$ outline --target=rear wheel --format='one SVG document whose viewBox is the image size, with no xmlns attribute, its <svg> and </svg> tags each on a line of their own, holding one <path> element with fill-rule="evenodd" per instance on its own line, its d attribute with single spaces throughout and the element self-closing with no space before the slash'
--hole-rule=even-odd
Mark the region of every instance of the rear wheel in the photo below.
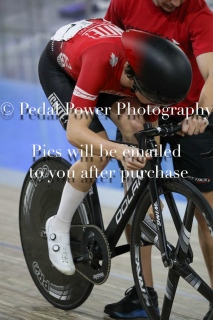
<svg viewBox="0 0 213 320">
<path fill-rule="evenodd" d="M 189 284 L 209 301 L 213 303 L 213 291 L 205 282 L 199 275 L 195 270 L 197 267 L 197 256 L 193 262 L 193 257 L 200 244 L 191 242 L 194 213 L 196 207 L 204 217 L 213 236 L 213 216 L 211 208 L 205 199 L 195 187 L 186 181 L 180 181 L 177 179 L 157 179 L 157 185 L 161 200 L 164 206 L 163 211 L 163 216 L 170 215 L 168 228 L 164 219 L 168 253 L 171 262 L 169 268 L 165 268 L 162 262 L 161 252 L 159 250 L 159 241 L 156 229 L 157 225 L 148 219 L 144 219 L 151 204 L 149 189 L 145 191 L 141 201 L 135 213 L 132 228 L 131 251 L 131 260 L 134 279 L 139 298 L 150 319 L 157 320 L 182 319 L 178 316 L 181 298 L 183 298 L 183 305 L 186 298 L 178 296 L 178 305 L 174 300 L 180 277 L 184 280 L 183 285 L 185 285 L 184 290 L 189 290 Z M 144 244 L 147 245 L 149 241 L 153 244 L 152 255 L 152 262 L 155 288 L 158 292 L 159 307 L 154 306 L 144 276 L 142 251 L 141 249 Z M 141 235 L 145 233 L 147 237 L 146 239 Z M 157 277 L 155 279 L 155 273 L 157 273 Z M 188 298 L 191 295 L 189 291 Z M 196 308 L 196 299 L 195 304 L 194 308 Z M 203 274 L 204 278 L 207 275 Z M 198 295 L 195 292 L 194 296 Z"/>
<path fill-rule="evenodd" d="M 93 284 L 76 271 L 74 275 L 68 276 L 61 273 L 54 268 L 49 260 L 47 244 L 45 228 L 45 224 L 48 218 L 56 214 L 60 201 L 64 185 L 67 178 L 67 173 L 70 167 L 70 163 L 61 158 L 51 157 L 46 158 L 42 158 L 35 162 L 27 174 L 22 188 L 19 209 L 19 221 L 21 241 L 26 262 L 33 281 L 43 296 L 54 306 L 63 309 L 73 309 L 83 304 L 90 294 L 93 288 Z M 71 225 L 76 225 L 94 224 L 91 213 L 88 198 L 88 194 L 76 211 Z M 70 239 L 73 258 L 81 256 L 81 235 L 71 229 L 71 235 Z"/>
</svg>

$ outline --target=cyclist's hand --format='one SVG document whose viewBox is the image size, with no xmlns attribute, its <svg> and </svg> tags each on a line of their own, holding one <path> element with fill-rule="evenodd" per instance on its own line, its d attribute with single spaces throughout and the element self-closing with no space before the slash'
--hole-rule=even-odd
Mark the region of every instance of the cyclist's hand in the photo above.
<svg viewBox="0 0 213 320">
<path fill-rule="evenodd" d="M 205 131 L 205 129 L 209 123 L 207 119 L 197 115 L 192 115 L 194 116 L 190 116 L 188 119 L 184 119 L 182 122 L 182 131 L 184 134 L 193 135 L 193 134 L 196 135 Z"/>
<path fill-rule="evenodd" d="M 117 159 L 120 160 L 125 170 L 138 170 L 144 167 L 147 161 L 150 160 L 151 157 L 147 154 L 146 153 L 142 155 L 140 153 L 138 148 L 131 147 L 123 145 L 117 153 Z"/>
</svg>

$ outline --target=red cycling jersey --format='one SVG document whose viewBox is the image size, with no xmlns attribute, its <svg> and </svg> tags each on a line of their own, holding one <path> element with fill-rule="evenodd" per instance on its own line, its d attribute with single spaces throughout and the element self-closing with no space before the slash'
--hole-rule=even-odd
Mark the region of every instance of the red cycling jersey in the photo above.
<svg viewBox="0 0 213 320">
<path fill-rule="evenodd" d="M 136 96 L 127 88 L 122 87 L 120 80 L 124 65 L 126 60 L 121 41 L 121 35 L 124 31 L 111 23 L 102 19 L 92 19 L 90 20 L 84 20 L 66 25 L 59 29 L 52 38 L 52 49 L 53 53 L 57 58 L 58 63 L 72 79 L 76 80 L 76 85 L 71 99 L 72 107 L 77 108 L 93 110 L 95 108 L 99 93 L 103 92 L 123 96 Z"/>
<path fill-rule="evenodd" d="M 213 14 L 208 7 L 204 0 L 187 0 L 172 12 L 170 13 L 165 12 L 162 8 L 155 5 L 152 0 L 112 0 L 106 14 L 105 19 L 110 21 L 124 30 L 134 28 L 159 35 L 168 39 L 180 47 L 185 53 L 190 61 L 192 67 L 193 75 L 192 85 L 186 98 L 181 102 L 173 106 L 172 114 L 180 114 L 180 110 L 190 106 L 194 107 L 199 98 L 204 82 L 196 61 L 196 57 L 204 53 L 213 52 Z"/>
</svg>

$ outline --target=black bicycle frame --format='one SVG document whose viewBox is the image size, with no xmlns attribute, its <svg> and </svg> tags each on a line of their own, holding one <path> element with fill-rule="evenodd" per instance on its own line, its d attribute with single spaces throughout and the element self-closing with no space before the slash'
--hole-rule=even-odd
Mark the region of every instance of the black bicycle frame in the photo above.
<svg viewBox="0 0 213 320">
<path fill-rule="evenodd" d="M 151 199 L 154 211 L 155 216 L 159 242 L 159 248 L 160 248 L 163 261 L 169 263 L 169 259 L 168 252 L 162 213 L 161 207 L 160 205 L 159 194 L 156 182 L 156 176 L 151 177 L 138 175 L 138 177 L 134 178 L 132 183 L 126 194 L 115 213 L 105 231 L 105 234 L 108 240 L 113 257 L 118 255 L 129 251 L 129 245 L 125 245 L 117 247 L 116 246 L 124 230 L 126 225 L 137 206 L 140 202 L 140 198 L 143 197 L 143 193 L 149 185 Z M 158 157 L 156 157 L 150 160 L 150 170 L 154 170 L 152 171 L 155 172 L 156 167 L 161 168 Z M 155 149 L 156 143 L 154 139 L 148 139 L 146 144 L 149 149 Z M 101 214 L 99 205 L 98 207 L 100 213 L 95 214 L 95 220 L 98 226 L 103 230 L 103 225 L 102 220 L 97 221 L 97 219 Z M 92 203 L 99 203 L 99 199 L 93 199 Z"/>
<path fill-rule="evenodd" d="M 139 177 L 134 179 L 129 189 L 126 194 L 115 213 L 105 232 L 105 234 L 107 238 L 112 252 L 114 251 L 115 247 L 117 244 L 126 225 L 134 211 L 141 196 L 142 196 L 143 192 L 148 185 L 149 181 L 149 177 L 139 178 Z"/>
</svg>

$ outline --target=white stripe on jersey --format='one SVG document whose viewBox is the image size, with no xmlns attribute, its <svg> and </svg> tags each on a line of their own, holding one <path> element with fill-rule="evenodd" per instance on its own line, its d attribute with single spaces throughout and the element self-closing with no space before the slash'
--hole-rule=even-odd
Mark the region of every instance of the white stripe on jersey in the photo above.
<svg viewBox="0 0 213 320">
<path fill-rule="evenodd" d="M 84 99 L 90 100 L 94 101 L 97 97 L 98 96 L 92 95 L 83 90 L 77 86 L 76 85 L 73 93 L 73 95 L 74 95 Z"/>
</svg>

